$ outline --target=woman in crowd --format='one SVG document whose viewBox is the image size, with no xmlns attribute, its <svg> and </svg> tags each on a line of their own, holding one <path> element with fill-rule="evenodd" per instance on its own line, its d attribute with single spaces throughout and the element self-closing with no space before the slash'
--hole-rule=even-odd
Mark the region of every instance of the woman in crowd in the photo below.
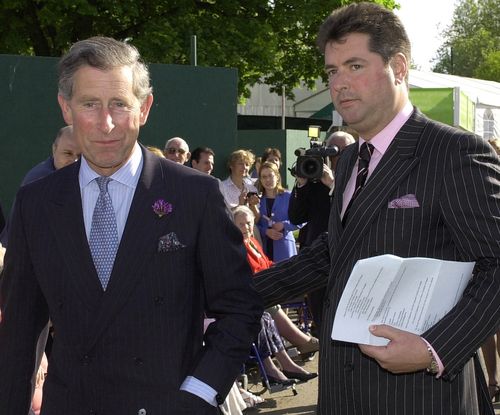
<svg viewBox="0 0 500 415">
<path fill-rule="evenodd" d="M 287 353 L 275 322 L 269 311 L 272 311 L 277 319 L 285 319 L 289 322 L 282 323 L 294 327 L 296 331 L 294 335 L 299 342 L 303 347 L 318 346 L 317 339 L 316 342 L 311 342 L 311 338 L 300 331 L 289 319 L 278 305 L 271 310 L 266 310 L 261 320 L 261 324 L 262 328 L 259 334 L 258 341 L 259 353 L 263 361 L 266 372 L 270 381 L 276 383 L 286 385 L 293 384 L 294 380 L 306 381 L 317 376 L 317 374 L 308 372 L 293 362 Z M 252 212 L 247 206 L 239 206 L 233 210 L 233 215 L 234 221 L 242 233 L 249 263 L 254 273 L 271 266 L 272 262 L 264 253 L 260 244 L 253 236 L 254 222 L 254 217 Z M 275 356 L 283 369 L 281 370 L 276 366 L 270 356 Z M 288 337 L 288 341 L 294 342 Z"/>
<path fill-rule="evenodd" d="M 255 160 L 254 154 L 248 150 L 236 150 L 230 154 L 228 161 L 228 167 L 230 171 L 229 177 L 225 180 L 221 182 L 220 188 L 226 203 L 231 209 L 239 205 L 248 205 L 256 217 L 260 215 L 258 210 L 259 198 L 257 194 L 257 190 L 249 176 L 249 171 Z"/>
<path fill-rule="evenodd" d="M 277 164 L 270 162 L 264 162 L 260 168 L 257 188 L 262 194 L 259 207 L 260 217 L 257 222 L 258 229 L 259 228 L 265 254 L 273 261 L 278 262 L 287 259 L 297 254 L 295 239 L 292 232 L 300 227 L 290 223 L 288 216 L 288 207 L 291 193 L 281 187 L 281 179 Z"/>
<path fill-rule="evenodd" d="M 271 162 L 277 165 L 278 169 L 279 170 L 281 166 L 281 161 L 282 159 L 280 150 L 276 148 L 272 148 L 270 147 L 265 149 L 261 158 L 261 163 L 270 162 Z"/>
</svg>

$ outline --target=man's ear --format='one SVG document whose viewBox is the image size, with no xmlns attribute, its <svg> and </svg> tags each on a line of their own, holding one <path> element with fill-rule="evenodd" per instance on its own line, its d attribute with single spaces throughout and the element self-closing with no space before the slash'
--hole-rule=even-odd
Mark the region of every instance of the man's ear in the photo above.
<svg viewBox="0 0 500 415">
<path fill-rule="evenodd" d="M 140 125 L 142 126 L 146 123 L 153 101 L 153 96 L 151 93 L 145 100 L 142 104 L 140 108 Z"/>
<path fill-rule="evenodd" d="M 396 85 L 404 83 L 409 69 L 409 64 L 404 54 L 398 53 L 392 57 L 390 61 L 390 65 L 393 71 L 395 79 Z"/>
<path fill-rule="evenodd" d="M 66 123 L 66 124 L 71 125 L 73 124 L 72 119 L 72 111 L 67 100 L 59 94 L 58 95 L 58 100 L 60 107 L 61 108 L 63 117 Z"/>
</svg>

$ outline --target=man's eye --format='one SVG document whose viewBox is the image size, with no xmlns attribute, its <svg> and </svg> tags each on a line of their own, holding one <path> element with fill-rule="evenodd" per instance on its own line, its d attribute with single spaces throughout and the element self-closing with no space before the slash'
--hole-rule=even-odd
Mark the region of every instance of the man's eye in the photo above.
<svg viewBox="0 0 500 415">
<path fill-rule="evenodd" d="M 362 66 L 358 64 L 353 64 L 351 67 L 352 69 L 356 71 L 362 68 Z"/>
<path fill-rule="evenodd" d="M 336 74 L 337 72 L 337 70 L 335 69 L 330 69 L 326 72 L 328 77 L 329 78 Z"/>
</svg>

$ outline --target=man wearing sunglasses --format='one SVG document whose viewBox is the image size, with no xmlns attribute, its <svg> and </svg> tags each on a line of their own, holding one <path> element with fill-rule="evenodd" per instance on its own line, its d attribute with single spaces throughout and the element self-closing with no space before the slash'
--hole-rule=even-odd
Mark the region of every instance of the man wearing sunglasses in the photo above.
<svg viewBox="0 0 500 415">
<path fill-rule="evenodd" d="M 177 163 L 181 164 L 185 164 L 189 160 L 190 156 L 189 147 L 186 141 L 179 137 L 174 137 L 166 141 L 164 150 L 164 154 L 166 158 Z"/>
</svg>

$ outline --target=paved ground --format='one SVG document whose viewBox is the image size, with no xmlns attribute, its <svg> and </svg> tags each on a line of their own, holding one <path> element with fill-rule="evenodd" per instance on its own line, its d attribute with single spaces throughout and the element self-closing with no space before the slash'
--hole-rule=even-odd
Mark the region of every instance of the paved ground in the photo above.
<svg viewBox="0 0 500 415">
<path fill-rule="evenodd" d="M 318 387 L 317 378 L 305 383 L 296 385 L 297 394 L 295 397 L 291 389 L 272 393 L 266 392 L 261 395 L 266 399 L 265 403 L 260 405 L 258 409 L 248 409 L 244 414 L 253 415 L 261 414 L 278 415 L 314 415 L 316 408 L 316 402 Z M 318 360 L 317 355 L 313 360 L 304 364 L 304 366 L 308 371 L 317 372 L 317 366 Z M 257 379 L 250 379 L 249 386 L 253 392 L 258 392 L 262 391 L 262 387 L 251 384 Z M 494 405 L 496 415 L 500 415 L 500 402 Z"/>
</svg>

